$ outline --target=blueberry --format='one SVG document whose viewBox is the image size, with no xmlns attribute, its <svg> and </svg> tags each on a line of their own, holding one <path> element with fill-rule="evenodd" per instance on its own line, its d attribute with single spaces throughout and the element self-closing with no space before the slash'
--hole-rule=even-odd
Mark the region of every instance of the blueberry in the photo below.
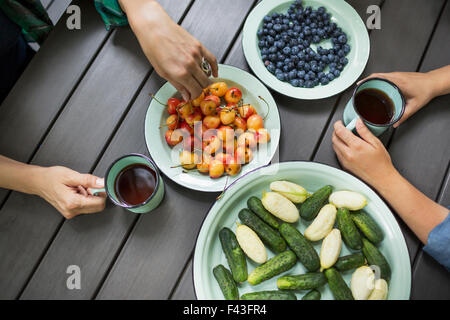
<svg viewBox="0 0 450 320">
<path fill-rule="evenodd" d="M 347 37 L 344 35 L 340 35 L 338 38 L 339 43 L 344 44 L 348 43 L 347 42 Z"/>
<path fill-rule="evenodd" d="M 291 39 L 289 43 L 290 46 L 293 47 L 294 47 L 298 45 L 298 40 L 296 39 Z"/>
<path fill-rule="evenodd" d="M 318 8 L 317 11 L 319 14 L 323 15 L 326 11 L 325 7 L 322 6 Z"/>
<path fill-rule="evenodd" d="M 305 79 L 304 78 L 306 74 L 304 70 L 301 70 L 297 72 L 297 78 L 301 79 Z"/>
<path fill-rule="evenodd" d="M 272 63 L 268 65 L 266 66 L 268 67 L 266 67 L 269 72 L 274 73 L 276 68 L 275 67 Z"/>
<path fill-rule="evenodd" d="M 259 40 L 258 44 L 259 48 L 261 48 L 265 47 L 266 43 L 264 40 Z"/>
<path fill-rule="evenodd" d="M 335 77 L 336 78 L 340 76 L 340 71 L 336 69 L 333 73 Z"/>
<path fill-rule="evenodd" d="M 318 72 L 319 68 L 318 64 L 316 63 L 311 65 L 311 70 L 314 72 Z"/>
<path fill-rule="evenodd" d="M 291 53 L 291 48 L 287 46 L 288 47 L 284 47 L 283 49 L 283 53 L 286 55 L 290 55 Z"/>
<path fill-rule="evenodd" d="M 275 62 L 276 60 L 277 62 L 277 55 L 272 53 L 273 54 L 269 54 L 268 57 L 268 59 Z"/>
<path fill-rule="evenodd" d="M 301 87 L 304 87 L 304 80 L 302 79 L 298 79 L 299 85 L 297 86 Z"/>
<path fill-rule="evenodd" d="M 320 83 L 323 85 L 327 85 L 329 83 L 329 79 L 327 77 L 324 77 L 320 78 Z"/>
<path fill-rule="evenodd" d="M 288 79 L 291 80 L 295 78 L 296 78 L 297 75 L 295 71 L 290 71 L 288 75 Z"/>
<path fill-rule="evenodd" d="M 346 43 L 343 47 L 343 49 L 346 55 L 347 54 L 350 52 L 350 46 L 347 44 Z"/>
<path fill-rule="evenodd" d="M 287 35 L 284 35 L 282 36 L 282 40 L 286 42 L 289 42 L 291 38 L 290 37 L 290 36 L 286 34 Z"/>
<path fill-rule="evenodd" d="M 277 48 L 274 46 L 273 46 L 269 48 L 269 52 L 272 53 L 276 53 L 277 52 Z"/>
<path fill-rule="evenodd" d="M 290 71 L 288 66 L 287 65 L 283 65 L 282 69 L 284 73 L 285 72 L 289 72 Z"/>
<path fill-rule="evenodd" d="M 327 56 L 329 61 L 332 62 L 330 61 L 334 61 L 334 57 L 336 57 L 334 55 L 330 53 L 331 54 L 327 54 L 329 55 Z"/>
<path fill-rule="evenodd" d="M 288 79 L 288 75 L 289 77 L 288 72 L 284 72 L 283 74 L 284 74 L 285 81 L 289 80 Z"/>
<path fill-rule="evenodd" d="M 318 29 L 317 34 L 320 38 L 324 38 L 325 36 L 325 30 L 323 29 Z"/>
<path fill-rule="evenodd" d="M 336 68 L 337 70 L 342 71 L 344 67 L 342 66 L 344 65 L 338 64 Z"/>
<path fill-rule="evenodd" d="M 261 38 L 264 34 L 263 29 L 259 29 L 261 30 L 258 30 L 257 34 L 258 38 Z"/>
<path fill-rule="evenodd" d="M 310 67 L 309 63 L 305 63 L 304 68 L 303 66 L 303 70 L 308 71 L 310 71 Z"/>
<path fill-rule="evenodd" d="M 297 79 L 291 79 L 290 82 L 291 85 L 295 87 L 299 87 L 299 80 Z"/>
<path fill-rule="evenodd" d="M 284 61 L 286 58 L 283 54 L 279 53 L 277 55 L 277 59 L 280 61 Z"/>
<path fill-rule="evenodd" d="M 323 55 L 321 58 L 321 61 L 325 63 L 328 63 L 329 62 L 328 57 L 327 55 Z"/>
<path fill-rule="evenodd" d="M 300 51 L 301 50 L 297 47 L 299 46 L 293 46 L 291 50 L 291 52 L 293 55 L 297 55 Z"/>
<path fill-rule="evenodd" d="M 321 79 L 325 76 L 324 72 L 320 72 L 317 74 L 317 78 Z"/>
<path fill-rule="evenodd" d="M 285 42 L 281 40 L 279 40 L 276 44 L 275 42 L 275 46 L 280 49 L 284 48 L 285 46 Z"/>
<path fill-rule="evenodd" d="M 273 45 L 275 40 L 272 36 L 268 35 L 266 38 L 266 40 L 269 45 Z"/>
<path fill-rule="evenodd" d="M 269 31 L 268 29 L 268 34 L 274 37 L 275 37 L 276 33 L 276 31 L 272 29 L 270 29 Z"/>
<path fill-rule="evenodd" d="M 281 24 L 277 23 L 273 26 L 273 30 L 277 32 L 281 31 L 282 29 Z"/>
<path fill-rule="evenodd" d="M 309 71 L 307 74 L 311 79 L 315 79 L 316 77 L 316 73 L 314 71 Z"/>
<path fill-rule="evenodd" d="M 314 43 L 318 43 L 322 40 L 321 39 L 318 35 L 314 35 L 316 36 L 313 36 L 312 41 Z"/>
<path fill-rule="evenodd" d="M 264 15 L 263 21 L 266 22 L 270 22 L 272 19 L 270 16 L 266 15 L 265 17 Z"/>
<path fill-rule="evenodd" d="M 280 73 L 282 74 L 283 73 L 281 69 L 276 68 L 275 72 L 275 76 L 276 75 Z"/>
<path fill-rule="evenodd" d="M 314 86 L 312 81 L 310 80 L 306 81 L 305 82 L 305 87 L 309 88 L 313 88 L 313 86 Z"/>
<path fill-rule="evenodd" d="M 348 59 L 345 57 L 344 57 L 339 60 L 340 64 L 342 64 L 344 66 L 348 64 Z"/>
<path fill-rule="evenodd" d="M 300 60 L 297 65 L 297 68 L 301 70 L 304 70 L 305 64 L 306 64 L 304 60 Z"/>
<path fill-rule="evenodd" d="M 280 71 L 280 73 L 276 73 L 276 75 L 277 79 L 281 81 L 285 81 L 285 77 L 283 72 L 282 74 Z"/>
<path fill-rule="evenodd" d="M 329 81 L 335 80 L 333 79 L 335 78 L 334 75 L 332 73 L 327 73 L 327 75 L 326 75 Z"/>
</svg>

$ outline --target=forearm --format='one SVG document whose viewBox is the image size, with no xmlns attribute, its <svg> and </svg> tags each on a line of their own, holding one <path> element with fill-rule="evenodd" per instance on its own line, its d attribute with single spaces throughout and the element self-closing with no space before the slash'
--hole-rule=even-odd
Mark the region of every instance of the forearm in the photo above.
<svg viewBox="0 0 450 320">
<path fill-rule="evenodd" d="M 394 209 L 402 219 L 424 244 L 427 244 L 428 234 L 447 217 L 448 210 L 430 199 L 417 189 L 403 177 L 393 167 L 392 171 L 387 174 L 381 179 L 372 185 L 379 191 L 382 196 Z"/>
<path fill-rule="evenodd" d="M 0 155 L 0 188 L 3 188 L 26 193 L 31 194 L 38 194 L 39 191 L 37 187 L 35 182 L 38 180 L 38 176 L 42 168 L 37 166 L 25 164 L 8 158 Z"/>
<path fill-rule="evenodd" d="M 441 95 L 450 94 L 450 65 L 434 70 L 427 73 L 428 76 L 432 79 L 433 87 L 433 93 L 434 97 L 441 96 Z"/>
<path fill-rule="evenodd" d="M 139 31 L 139 26 L 153 22 L 157 22 L 163 16 L 168 17 L 167 13 L 164 10 L 159 3 L 155 0 L 118 0 L 119 3 L 122 9 L 127 15 L 130 25 L 135 33 Z"/>
</svg>

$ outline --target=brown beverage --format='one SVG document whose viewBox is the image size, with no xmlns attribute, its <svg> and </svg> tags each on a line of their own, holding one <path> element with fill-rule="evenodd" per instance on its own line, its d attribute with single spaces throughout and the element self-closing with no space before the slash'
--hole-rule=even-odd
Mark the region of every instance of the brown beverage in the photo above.
<svg viewBox="0 0 450 320">
<path fill-rule="evenodd" d="M 140 204 L 146 201 L 153 193 L 156 187 L 156 174 L 149 166 L 142 164 L 133 164 L 124 168 L 117 176 L 115 182 L 115 192 L 120 202 L 133 206 Z"/>
<path fill-rule="evenodd" d="M 382 125 L 390 123 L 393 118 L 394 114 L 394 104 L 392 100 L 382 91 L 377 89 L 371 88 L 367 88 L 369 89 L 364 89 L 357 93 L 355 97 L 355 107 L 362 118 L 366 120 L 371 123 L 375 124 Z"/>
</svg>

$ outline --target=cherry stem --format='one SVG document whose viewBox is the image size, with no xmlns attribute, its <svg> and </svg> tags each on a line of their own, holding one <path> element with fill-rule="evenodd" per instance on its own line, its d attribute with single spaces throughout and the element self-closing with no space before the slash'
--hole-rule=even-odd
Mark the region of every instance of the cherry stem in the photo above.
<svg viewBox="0 0 450 320">
<path fill-rule="evenodd" d="M 229 176 L 227 176 L 226 179 L 225 185 L 223 190 L 220 195 L 216 198 L 216 200 L 220 200 L 223 196 L 224 195 L 227 188 Z"/>
<path fill-rule="evenodd" d="M 267 112 L 263 118 L 264 121 L 268 115 L 270 111 L 269 105 L 265 99 L 263 97 L 259 96 L 257 97 L 260 99 L 266 104 L 267 108 Z"/>
<path fill-rule="evenodd" d="M 167 107 L 168 105 L 163 103 L 156 98 L 154 94 L 151 93 L 149 94 L 152 98 L 153 99 L 163 106 Z"/>
</svg>

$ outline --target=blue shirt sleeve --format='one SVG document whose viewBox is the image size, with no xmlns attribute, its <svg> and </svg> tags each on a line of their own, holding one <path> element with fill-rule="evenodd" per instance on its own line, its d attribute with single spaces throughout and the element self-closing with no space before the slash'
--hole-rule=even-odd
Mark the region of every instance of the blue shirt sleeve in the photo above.
<svg viewBox="0 0 450 320">
<path fill-rule="evenodd" d="M 445 220 L 433 229 L 430 233 L 428 237 L 427 245 L 424 247 L 424 251 L 430 255 L 437 261 L 441 264 L 450 272 L 450 214 L 448 214 Z"/>
</svg>

